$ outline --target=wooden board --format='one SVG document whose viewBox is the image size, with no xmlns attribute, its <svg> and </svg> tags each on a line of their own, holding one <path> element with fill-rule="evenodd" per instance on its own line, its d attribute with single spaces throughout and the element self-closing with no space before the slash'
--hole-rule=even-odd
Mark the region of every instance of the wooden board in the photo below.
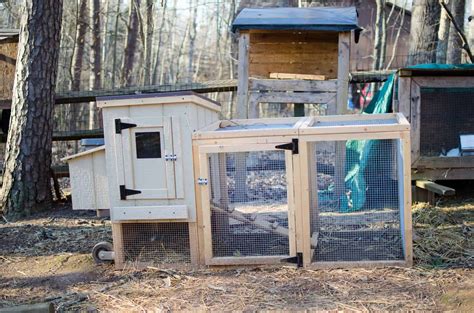
<svg viewBox="0 0 474 313">
<path fill-rule="evenodd" d="M 266 32 L 250 33 L 249 64 L 249 75 L 253 77 L 270 77 L 270 73 L 282 73 L 318 75 L 326 76 L 324 78 L 336 78 L 337 74 L 337 65 L 338 61 L 337 54 L 337 33 L 327 32 L 306 32 L 284 31 L 268 31 Z"/>
<path fill-rule="evenodd" d="M 314 80 L 321 81 L 325 80 L 325 76 L 323 75 L 313 75 L 303 74 L 283 73 L 270 73 L 270 78 L 275 79 L 289 79 L 310 80 Z M 284 59 L 277 59 L 280 61 L 285 63 Z M 314 55 L 310 57 L 314 58 Z"/>
<path fill-rule="evenodd" d="M 0 86 L 0 100 L 7 100 L 12 99 L 13 87 L 15 72 L 17 53 L 17 48 L 18 44 L 15 42 L 9 42 L 0 44 L 0 71 L 1 75 Z"/>
</svg>

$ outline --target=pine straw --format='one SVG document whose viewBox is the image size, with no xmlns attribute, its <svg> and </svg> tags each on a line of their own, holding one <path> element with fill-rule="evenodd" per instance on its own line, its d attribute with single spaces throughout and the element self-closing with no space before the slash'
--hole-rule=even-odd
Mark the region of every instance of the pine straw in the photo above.
<svg viewBox="0 0 474 313">
<path fill-rule="evenodd" d="M 151 310 L 156 311 L 245 311 L 268 310 L 306 310 L 385 311 L 430 310 L 443 308 L 440 302 L 447 289 L 473 282 L 473 254 L 474 204 L 462 204 L 457 203 L 438 206 L 419 204 L 414 207 L 413 221 L 415 238 L 414 243 L 415 268 L 354 269 L 318 270 L 296 269 L 291 267 L 259 268 L 216 269 L 176 272 L 162 271 L 155 268 L 140 272 L 122 272 L 128 280 L 108 288 L 92 289 L 88 286 L 77 286 L 77 292 L 84 292 L 86 287 L 89 294 L 89 303 L 103 311 L 118 311 L 125 312 Z"/>
<path fill-rule="evenodd" d="M 441 206 L 431 206 L 425 203 L 414 206 L 413 212 L 413 223 L 415 231 L 414 238 L 414 254 L 416 263 L 421 266 L 438 267 L 466 267 L 470 268 L 474 267 L 474 205 L 470 203 L 460 205 L 447 203 Z"/>
<path fill-rule="evenodd" d="M 143 277 L 130 279 L 127 283 L 107 291 L 89 290 L 91 302 L 102 311 L 126 312 L 147 311 L 245 311 L 268 310 L 345 310 L 349 311 L 390 310 L 432 310 L 438 307 L 437 300 L 443 292 L 443 286 L 467 279 L 463 270 L 444 270 L 433 272 L 416 269 L 391 268 L 367 270 L 363 269 L 343 270 L 298 270 L 290 267 L 268 268 L 205 270 L 188 273 L 180 273 L 164 276 L 159 272 L 147 270 Z"/>
</svg>

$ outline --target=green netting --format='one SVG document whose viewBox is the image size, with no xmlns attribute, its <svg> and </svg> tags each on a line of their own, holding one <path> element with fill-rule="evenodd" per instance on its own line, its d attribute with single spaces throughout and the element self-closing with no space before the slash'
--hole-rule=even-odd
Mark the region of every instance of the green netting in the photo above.
<svg viewBox="0 0 474 313">
<path fill-rule="evenodd" d="M 367 192 L 367 181 L 366 177 L 377 174 L 377 166 L 367 166 L 373 162 L 374 154 L 374 150 L 378 153 L 390 153 L 391 146 L 385 144 L 379 140 L 349 140 L 346 144 L 346 167 L 345 186 L 347 191 L 351 191 L 349 199 L 346 194 L 341 196 L 340 200 L 341 206 L 340 208 L 341 212 L 348 212 L 362 210 L 366 204 Z M 395 75 L 391 74 L 387 80 L 371 101 L 362 114 L 375 114 L 392 112 L 392 101 L 395 79 Z M 474 64 L 451 65 L 447 64 L 419 64 L 408 68 L 413 69 L 474 69 Z"/>
</svg>

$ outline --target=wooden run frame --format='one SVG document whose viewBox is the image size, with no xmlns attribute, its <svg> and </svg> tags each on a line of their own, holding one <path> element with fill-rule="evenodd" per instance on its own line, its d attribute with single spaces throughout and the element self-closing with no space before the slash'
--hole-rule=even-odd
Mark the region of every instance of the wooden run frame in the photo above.
<svg viewBox="0 0 474 313">
<path fill-rule="evenodd" d="M 433 71 L 429 71 L 423 74 L 425 76 L 417 76 L 409 70 L 400 70 L 398 74 L 398 93 L 394 100 L 393 106 L 395 111 L 404 114 L 407 118 L 411 125 L 411 158 L 412 178 L 415 180 L 438 180 L 461 179 L 472 179 L 474 172 L 474 156 L 449 157 L 425 156 L 421 155 L 420 150 L 420 137 L 421 129 L 420 125 L 421 109 L 421 88 L 474 88 L 474 77 L 472 73 L 468 76 L 441 76 L 444 74 L 437 74 Z M 449 75 L 456 75 L 455 71 Z"/>
<path fill-rule="evenodd" d="M 291 142 L 294 138 L 298 138 L 298 154 L 285 150 L 285 157 L 287 173 L 290 258 L 301 252 L 303 266 L 320 268 L 343 267 L 412 266 L 412 250 L 410 144 L 410 126 L 403 114 L 375 114 L 373 115 L 345 115 L 329 116 L 223 121 L 215 123 L 193 134 L 193 156 L 195 171 L 195 178 L 199 259 L 201 264 L 212 265 L 274 264 L 280 262 L 285 256 L 231 257 L 213 257 L 212 247 L 210 189 L 208 185 L 198 184 L 198 178 L 210 180 L 209 164 L 208 157 L 209 153 L 261 151 L 275 150 L 276 145 Z M 404 256 L 404 260 L 394 261 L 329 262 L 312 262 L 311 251 L 313 242 L 311 237 L 310 224 L 311 207 L 315 205 L 311 196 L 311 185 L 310 164 L 312 156 L 310 152 L 315 143 L 319 141 L 352 140 L 350 139 L 393 139 L 398 141 L 397 153 L 400 208 L 400 225 Z M 254 128 L 250 126 L 263 124 L 267 127 Z M 222 128 L 239 125 L 226 131 Z M 286 129 L 280 126 L 287 125 Z"/>
</svg>

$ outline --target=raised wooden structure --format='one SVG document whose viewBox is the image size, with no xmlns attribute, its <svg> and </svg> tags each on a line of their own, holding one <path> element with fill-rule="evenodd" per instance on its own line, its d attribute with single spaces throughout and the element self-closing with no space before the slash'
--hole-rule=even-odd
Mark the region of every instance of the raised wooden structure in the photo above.
<svg viewBox="0 0 474 313">
<path fill-rule="evenodd" d="M 19 31 L 11 29 L 0 29 L 0 97 L 0 104 L 11 99 L 12 94 L 16 63 L 18 44 L 18 37 Z"/>
<path fill-rule="evenodd" d="M 328 267 L 381 266 L 391 265 L 406 266 L 412 264 L 411 187 L 410 170 L 410 126 L 402 114 L 384 114 L 380 115 L 349 115 L 290 118 L 237 120 L 217 122 L 193 134 L 193 142 L 197 214 L 198 222 L 200 263 L 210 265 L 276 264 L 283 262 L 294 262 L 301 266 L 324 268 Z M 351 209 L 357 201 L 355 190 L 347 182 L 348 172 L 342 186 L 336 186 L 337 161 L 340 142 L 349 147 L 355 144 L 370 144 L 366 141 L 374 143 L 363 152 L 375 158 L 373 162 L 366 162 L 364 174 L 367 186 L 364 191 L 365 202 L 356 209 Z M 342 197 L 336 191 L 338 187 L 343 189 Z M 358 160 L 359 156 L 352 155 L 350 161 Z"/>
<path fill-rule="evenodd" d="M 394 99 L 394 111 L 403 113 L 411 123 L 411 137 L 412 147 L 411 152 L 413 179 L 418 180 L 437 180 L 470 179 L 474 178 L 474 155 L 460 155 L 460 135 L 467 134 L 474 134 L 474 69 L 464 68 L 451 69 L 417 68 L 398 70 L 398 94 Z"/>
<path fill-rule="evenodd" d="M 233 23 L 233 31 L 239 31 L 238 92 L 236 114 L 236 118 L 256 118 L 259 114 L 259 103 L 307 103 L 327 105 L 329 113 L 344 114 L 347 107 L 347 97 L 349 77 L 349 61 L 352 30 L 359 30 L 357 23 L 357 14 L 354 7 L 340 8 L 291 8 L 243 9 Z M 284 77 L 287 79 L 269 80 L 275 77 Z M 294 77 L 297 79 L 289 79 L 285 77 Z"/>
</svg>

